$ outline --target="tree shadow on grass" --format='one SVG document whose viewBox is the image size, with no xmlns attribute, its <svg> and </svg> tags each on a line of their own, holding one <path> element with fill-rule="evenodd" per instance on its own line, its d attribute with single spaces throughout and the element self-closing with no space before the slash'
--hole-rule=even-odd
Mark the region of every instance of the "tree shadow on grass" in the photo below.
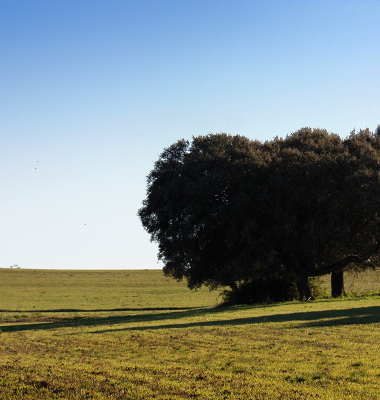
<svg viewBox="0 0 380 400">
<path fill-rule="evenodd" d="M 184 311 L 177 311 L 173 312 L 173 310 L 182 310 L 182 308 L 148 309 L 121 309 L 97 310 L 100 311 L 107 311 L 111 312 L 116 311 L 139 311 L 139 313 L 131 315 L 120 315 L 103 317 L 95 316 L 68 316 L 63 317 L 55 316 L 30 317 L 26 316 L 21 316 L 10 323 L 7 321 L 2 325 L 0 320 L 0 332 L 12 332 L 30 330 L 54 329 L 66 327 L 97 326 L 102 325 L 112 325 L 129 323 L 136 324 L 147 322 L 161 321 L 201 315 L 210 311 L 210 307 L 202 308 L 197 307 L 193 309 L 185 308 Z M 69 312 L 69 310 L 60 310 L 63 312 Z M 89 311 L 83 310 L 79 310 L 88 313 Z M 28 311 L 21 311 L 24 313 Z M 91 310 L 93 313 L 95 310 Z"/>
<path fill-rule="evenodd" d="M 65 308 L 57 309 L 42 309 L 24 310 L 4 309 L 0 309 L 0 312 L 23 313 L 47 313 L 68 312 L 84 312 L 88 313 L 97 312 L 109 312 L 132 311 L 138 312 L 145 311 L 166 311 L 185 310 L 198 309 L 201 307 L 157 307 L 155 308 L 149 307 L 147 308 L 124 308 L 102 309 L 75 309 L 71 308 L 63 309 Z"/>
<path fill-rule="evenodd" d="M 225 326 L 230 325 L 234 326 L 241 325 L 251 325 L 263 323 L 277 323 L 298 322 L 298 324 L 292 324 L 291 328 L 303 327 L 321 327 L 380 323 L 380 306 L 373 306 L 369 307 L 355 308 L 343 310 L 335 310 L 313 311 L 285 314 L 270 315 L 246 318 L 228 319 L 222 319 L 210 321 L 199 321 L 187 323 L 176 323 L 153 325 L 128 327 L 100 330 L 92 333 L 100 333 L 120 331 L 133 331 L 131 330 L 150 331 L 162 329 L 206 327 Z"/>
<path fill-rule="evenodd" d="M 138 314 L 125 316 L 93 317 L 81 317 L 63 318 L 52 322 L 12 324 L 0 325 L 1 332 L 13 332 L 29 330 L 55 329 L 67 327 L 103 326 L 107 324 L 107 329 L 99 330 L 91 333 L 99 333 L 129 331 L 151 331 L 160 329 L 210 327 L 232 325 L 250 325 L 266 323 L 292 323 L 291 327 L 316 327 L 380 323 L 380 306 L 365 307 L 337 310 L 309 311 L 284 314 L 264 315 L 255 317 L 239 318 L 232 319 L 224 318 L 223 313 L 231 311 L 231 307 L 222 307 L 182 311 Z M 180 321 L 191 317 L 198 318 L 195 322 Z M 128 324 L 128 327 L 113 327 L 113 325 Z M 213 318 L 213 320 L 199 320 L 200 317 L 206 317 Z M 146 326 L 139 326 L 142 322 Z M 173 323 L 173 319 L 178 321 Z"/>
</svg>

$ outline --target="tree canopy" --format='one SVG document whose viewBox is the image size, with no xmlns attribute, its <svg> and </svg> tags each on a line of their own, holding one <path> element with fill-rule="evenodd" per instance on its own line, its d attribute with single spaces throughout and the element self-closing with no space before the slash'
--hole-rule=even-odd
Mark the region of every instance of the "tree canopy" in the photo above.
<svg viewBox="0 0 380 400">
<path fill-rule="evenodd" d="M 233 288 L 257 278 L 274 277 L 284 270 L 294 274 L 301 299 L 312 297 L 307 278 L 352 268 L 366 268 L 380 266 L 380 126 L 374 134 L 367 130 L 354 131 L 345 139 L 321 129 L 303 128 L 289 136 L 262 143 L 239 135 L 213 134 L 193 138 L 192 142 L 180 140 L 163 151 L 147 179 L 147 197 L 138 213 L 144 227 L 159 246 L 159 258 L 163 261 L 165 274 L 179 280 L 186 278 L 191 289 L 204 284 L 212 288 L 227 286 Z"/>
</svg>

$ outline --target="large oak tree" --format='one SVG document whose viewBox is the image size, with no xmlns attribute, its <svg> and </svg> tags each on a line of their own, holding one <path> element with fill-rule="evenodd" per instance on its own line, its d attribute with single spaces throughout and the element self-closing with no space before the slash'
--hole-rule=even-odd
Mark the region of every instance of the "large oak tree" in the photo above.
<svg viewBox="0 0 380 400">
<path fill-rule="evenodd" d="M 210 287 L 229 286 L 233 289 L 254 279 L 274 276 L 284 269 L 294 274 L 301 299 L 313 297 L 308 281 L 309 277 L 332 273 L 335 293 L 342 292 L 342 273 L 349 268 L 365 268 L 378 266 L 380 262 L 380 218 L 379 211 L 380 189 L 380 128 L 374 133 L 367 131 L 354 132 L 345 140 L 324 130 L 304 128 L 283 139 L 276 138 L 272 141 L 263 143 L 237 135 L 218 134 L 196 137 L 190 142 L 181 140 L 164 150 L 148 177 L 147 196 L 139 213 L 142 224 L 159 246 L 159 258 L 164 262 L 164 273 L 177 279 L 187 278 L 190 289 L 204 284 Z"/>
</svg>

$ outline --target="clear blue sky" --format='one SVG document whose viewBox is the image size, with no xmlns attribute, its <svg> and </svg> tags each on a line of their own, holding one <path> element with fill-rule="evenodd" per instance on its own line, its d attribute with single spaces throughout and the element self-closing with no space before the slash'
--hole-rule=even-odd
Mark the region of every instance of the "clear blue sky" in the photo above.
<svg viewBox="0 0 380 400">
<path fill-rule="evenodd" d="M 146 176 L 163 149 L 181 138 L 220 132 L 239 134 L 262 141 L 289 134 L 305 126 L 324 128 L 345 137 L 354 127 L 375 129 L 380 120 L 380 1 L 326 1 L 162 0 L 59 0 L 0 0 L 0 163 L 1 185 L 0 208 L 0 267 L 18 264 L 23 268 L 114 269 L 160 268 L 156 258 L 157 246 L 150 242 L 136 215 L 145 196 Z"/>
</svg>

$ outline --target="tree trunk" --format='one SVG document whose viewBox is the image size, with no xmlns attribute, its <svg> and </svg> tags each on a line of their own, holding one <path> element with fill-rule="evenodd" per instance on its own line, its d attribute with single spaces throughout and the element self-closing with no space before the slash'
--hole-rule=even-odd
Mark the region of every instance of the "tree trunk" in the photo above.
<svg viewBox="0 0 380 400">
<path fill-rule="evenodd" d="M 335 297 L 339 297 L 339 296 L 344 294 L 345 293 L 344 286 L 344 275 L 343 270 L 339 271 L 335 271 L 331 273 L 331 286 L 332 296 Z"/>
<path fill-rule="evenodd" d="M 308 277 L 303 275 L 298 274 L 296 278 L 296 283 L 299 294 L 299 300 L 301 301 L 305 300 L 307 301 L 311 299 L 313 300 L 315 299 L 311 288 L 309 282 Z"/>
</svg>

